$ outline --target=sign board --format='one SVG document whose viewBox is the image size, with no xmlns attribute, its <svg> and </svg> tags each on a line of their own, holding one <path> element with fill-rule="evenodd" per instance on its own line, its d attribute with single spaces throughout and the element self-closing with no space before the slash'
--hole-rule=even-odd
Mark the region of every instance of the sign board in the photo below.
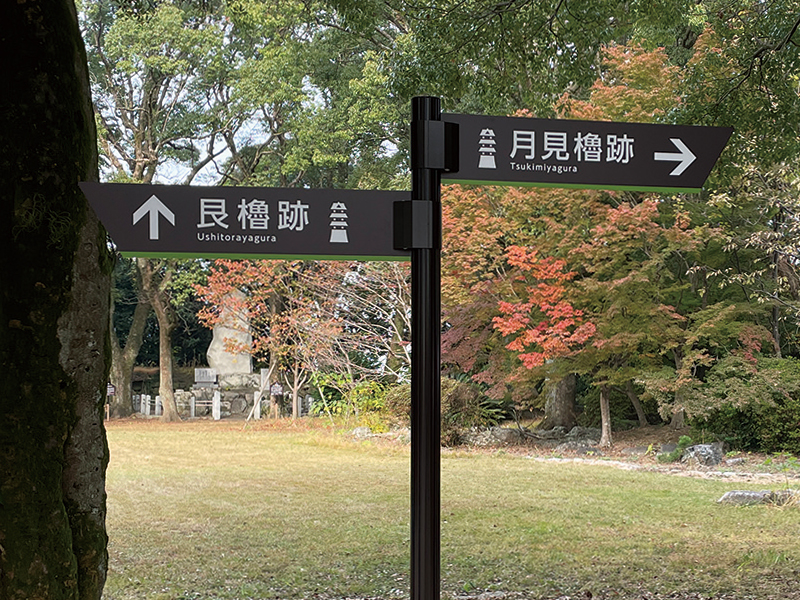
<svg viewBox="0 0 800 600">
<path fill-rule="evenodd" d="M 80 183 L 81 188 L 120 252 L 141 257 L 272 258 L 387 260 L 408 260 L 409 252 L 393 248 L 393 203 L 410 199 L 409 192 L 226 187 L 165 186 L 137 184 Z"/>
<path fill-rule="evenodd" d="M 115 396 L 116 392 L 116 387 L 111 383 L 107 383 L 107 396 Z"/>
<path fill-rule="evenodd" d="M 444 114 L 441 120 L 459 124 L 459 171 L 442 173 L 442 179 L 448 182 L 499 185 L 528 185 L 557 187 L 675 192 L 699 192 L 732 133 L 731 128 L 524 118 Z"/>
<path fill-rule="evenodd" d="M 216 369 L 210 368 L 195 368 L 195 381 L 194 386 L 195 388 L 202 387 L 215 387 L 217 384 L 217 374 Z"/>
</svg>

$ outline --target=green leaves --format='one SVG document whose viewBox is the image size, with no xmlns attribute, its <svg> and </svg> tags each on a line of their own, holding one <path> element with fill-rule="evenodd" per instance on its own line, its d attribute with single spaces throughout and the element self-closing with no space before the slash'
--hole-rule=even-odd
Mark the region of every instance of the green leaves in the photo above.
<svg viewBox="0 0 800 600">
<path fill-rule="evenodd" d="M 187 75 L 194 69 L 203 66 L 208 60 L 210 49 L 215 46 L 222 33 L 222 28 L 217 24 L 207 22 L 201 27 L 195 26 L 185 18 L 185 13 L 170 2 L 159 5 L 152 13 L 141 15 L 126 15 L 116 20 L 106 34 L 106 51 L 109 60 L 113 61 L 120 72 L 131 74 L 138 73 L 145 69 L 152 69 L 168 77 Z"/>
<path fill-rule="evenodd" d="M 792 133 L 800 115 L 800 99 L 796 93 L 800 60 L 797 6 L 795 2 L 784 0 L 767 3 L 749 0 L 735 5 L 720 1 L 704 3 L 705 15 L 704 29 L 694 46 L 694 54 L 688 64 L 685 113 L 682 117 L 693 122 L 733 125 L 740 142 L 730 149 L 739 157 L 766 163 L 779 162 L 797 154 L 798 140 Z"/>
<path fill-rule="evenodd" d="M 545 0 L 541 1 L 439 0 L 425 4 L 403 0 L 232 0 L 197 3 L 178 1 L 121 3 L 98 0 L 81 4 L 98 110 L 98 128 L 108 179 L 148 181 L 155 177 L 240 185 L 385 188 L 408 188 L 408 102 L 414 95 L 436 94 L 450 111 L 503 114 L 525 110 L 538 116 L 733 125 L 737 130 L 704 195 L 653 196 L 533 190 L 448 189 L 445 193 L 443 275 L 446 322 L 444 344 L 448 368 L 471 373 L 502 398 L 522 357 L 537 370 L 553 356 L 570 360 L 560 364 L 604 384 L 640 378 L 668 405 L 683 405 L 675 394 L 691 393 L 700 375 L 733 351 L 747 325 L 769 330 L 782 352 L 797 353 L 796 322 L 800 294 L 797 195 L 800 106 L 800 22 L 795 1 Z M 538 270 L 559 264 L 558 273 Z"/>
</svg>

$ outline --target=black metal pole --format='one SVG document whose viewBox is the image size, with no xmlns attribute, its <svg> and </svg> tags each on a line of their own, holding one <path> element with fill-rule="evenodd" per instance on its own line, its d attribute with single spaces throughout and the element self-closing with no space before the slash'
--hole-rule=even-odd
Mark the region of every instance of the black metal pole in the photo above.
<svg viewBox="0 0 800 600">
<path fill-rule="evenodd" d="M 441 214 L 440 169 L 430 167 L 431 141 L 428 137 L 428 122 L 441 120 L 440 100 L 433 97 L 417 97 L 412 99 L 411 144 L 412 200 L 432 202 L 432 248 L 413 248 L 411 252 L 412 274 L 411 440 L 411 600 L 438 600 L 440 592 L 440 284 Z"/>
</svg>

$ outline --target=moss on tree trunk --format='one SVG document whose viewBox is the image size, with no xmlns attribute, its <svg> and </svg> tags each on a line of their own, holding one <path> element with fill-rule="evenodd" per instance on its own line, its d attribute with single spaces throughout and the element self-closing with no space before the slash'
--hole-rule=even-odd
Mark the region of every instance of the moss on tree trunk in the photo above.
<svg viewBox="0 0 800 600">
<path fill-rule="evenodd" d="M 108 454 L 102 420 L 102 406 L 110 356 L 108 342 L 109 260 L 103 233 L 76 183 L 97 177 L 96 145 L 84 51 L 72 0 L 27 0 L 1 3 L 0 64 L 0 254 L 0 448 L 0 598 L 7 600 L 66 599 L 99 600 L 106 577 L 105 476 Z"/>
</svg>

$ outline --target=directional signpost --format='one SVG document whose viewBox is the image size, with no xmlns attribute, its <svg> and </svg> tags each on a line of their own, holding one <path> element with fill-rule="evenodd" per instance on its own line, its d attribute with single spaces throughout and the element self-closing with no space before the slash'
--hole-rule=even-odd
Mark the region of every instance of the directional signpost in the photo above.
<svg viewBox="0 0 800 600">
<path fill-rule="evenodd" d="M 442 178 L 453 182 L 501 185 L 523 185 L 577 188 L 680 192 L 696 192 L 700 190 L 732 133 L 731 128 L 519 118 L 445 114 L 441 119 L 459 125 L 458 172 L 443 173 Z"/>
<path fill-rule="evenodd" d="M 493 117 L 469 115 L 441 114 L 437 98 L 415 98 L 412 102 L 412 200 L 404 217 L 426 231 L 405 243 L 412 248 L 412 409 L 411 600 L 436 600 L 440 593 L 440 467 L 439 432 L 440 398 L 439 375 L 440 319 L 439 312 L 441 221 L 440 179 L 452 182 L 677 192 L 698 192 L 730 136 L 732 129 Z"/>
<path fill-rule="evenodd" d="M 326 190 L 225 187 L 163 186 L 137 184 L 81 183 L 81 187 L 120 252 L 141 257 L 293 258 L 324 259 L 407 260 L 410 252 L 393 247 L 393 203 L 409 199 L 409 192 L 345 190 Z"/>
<path fill-rule="evenodd" d="M 721 128 L 441 114 L 439 98 L 419 97 L 412 100 L 411 143 L 411 194 L 405 192 L 133 185 L 84 183 L 80 186 L 121 252 L 138 256 L 392 260 L 411 259 L 412 268 L 411 545 L 411 600 L 436 600 L 440 594 L 440 324 L 441 180 L 467 183 L 680 192 L 699 192 L 732 133 L 731 128 Z"/>
</svg>

